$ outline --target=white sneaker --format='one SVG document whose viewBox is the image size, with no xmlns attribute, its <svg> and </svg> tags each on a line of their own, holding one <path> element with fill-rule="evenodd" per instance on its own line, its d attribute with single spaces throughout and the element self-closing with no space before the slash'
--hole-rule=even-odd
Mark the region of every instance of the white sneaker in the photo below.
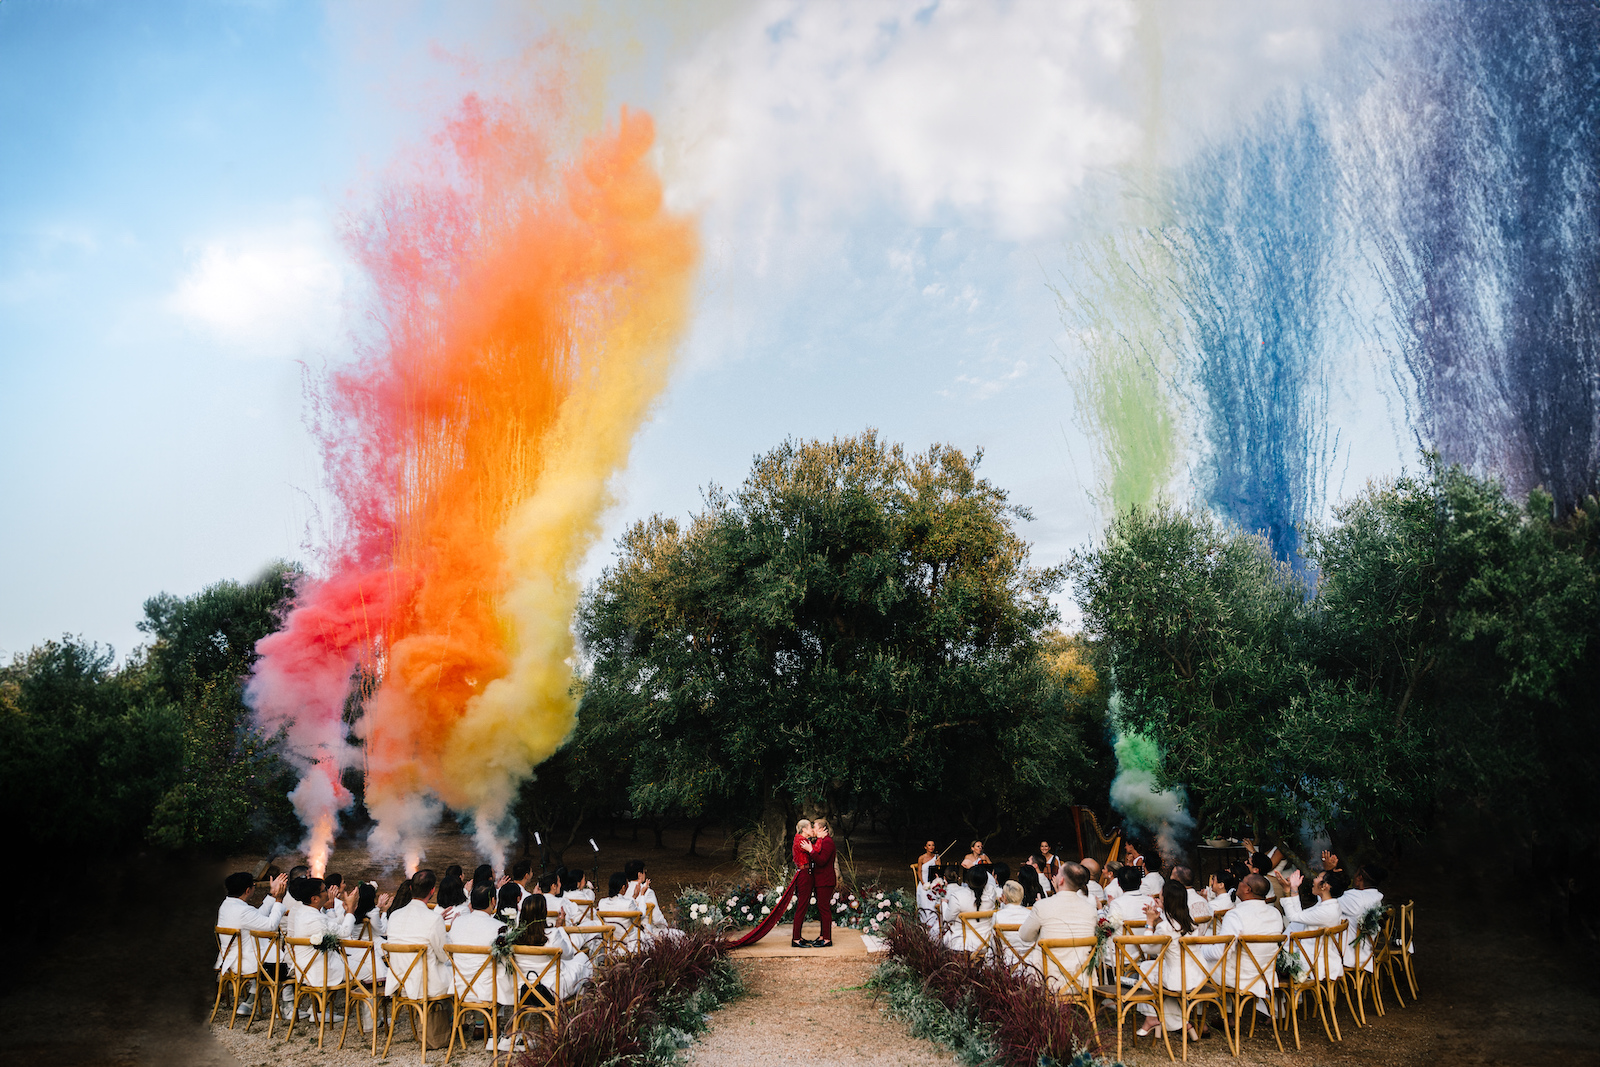
<svg viewBox="0 0 1600 1067">
<path fill-rule="evenodd" d="M 254 1002 L 251 1000 L 246 1000 L 241 1002 L 236 1006 L 235 1013 L 238 1016 L 249 1016 L 254 1009 Z"/>
</svg>

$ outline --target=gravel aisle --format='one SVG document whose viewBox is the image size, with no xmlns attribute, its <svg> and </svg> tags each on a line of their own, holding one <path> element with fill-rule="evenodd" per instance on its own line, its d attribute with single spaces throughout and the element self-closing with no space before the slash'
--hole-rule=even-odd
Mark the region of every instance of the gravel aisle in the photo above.
<svg viewBox="0 0 1600 1067">
<path fill-rule="evenodd" d="M 743 1067 L 756 1063 L 802 1063 L 812 1067 L 843 1065 L 881 1067 L 947 1067 L 955 1061 L 951 1055 L 928 1042 L 910 1038 L 903 1025 L 883 1015 L 866 991 L 851 988 L 865 983 L 876 961 L 866 956 L 812 960 L 789 958 L 750 958 L 737 960 L 751 994 L 713 1015 L 713 1026 L 688 1053 L 692 1067 Z"/>
</svg>

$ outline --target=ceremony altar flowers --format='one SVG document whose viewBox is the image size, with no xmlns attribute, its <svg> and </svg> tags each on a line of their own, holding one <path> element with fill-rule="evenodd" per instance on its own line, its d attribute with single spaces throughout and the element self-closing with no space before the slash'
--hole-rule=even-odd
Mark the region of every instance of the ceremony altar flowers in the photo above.
<svg viewBox="0 0 1600 1067">
<path fill-rule="evenodd" d="M 842 895 L 836 907 L 836 924 L 877 936 L 896 915 L 914 914 L 914 899 L 908 891 L 896 888 L 890 889 L 875 884 Z"/>
<path fill-rule="evenodd" d="M 722 898 L 715 899 L 704 889 L 690 887 L 682 891 L 678 897 L 676 903 L 681 926 L 686 928 L 696 925 L 719 929 L 727 920 L 727 916 L 720 904 Z"/>
</svg>

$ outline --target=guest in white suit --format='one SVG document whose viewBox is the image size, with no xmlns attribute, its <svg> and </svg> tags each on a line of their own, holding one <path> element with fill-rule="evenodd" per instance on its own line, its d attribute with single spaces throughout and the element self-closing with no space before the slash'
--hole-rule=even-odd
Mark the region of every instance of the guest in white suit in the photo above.
<svg viewBox="0 0 1600 1067">
<path fill-rule="evenodd" d="M 980 910 L 978 905 L 988 877 L 982 866 L 967 868 L 964 873 L 965 881 L 960 884 L 953 883 L 948 886 L 942 907 L 941 917 L 945 924 L 945 943 L 953 949 L 975 951 L 981 948 L 981 944 L 974 942 L 969 945 L 964 928 L 959 919 L 961 913 Z M 986 938 L 993 920 L 981 920 L 976 925 Z"/>
<path fill-rule="evenodd" d="M 1107 893 L 1106 888 L 1101 881 L 1101 870 L 1099 862 L 1091 858 L 1084 858 L 1081 864 L 1089 879 L 1087 883 L 1083 888 L 1089 897 L 1095 902 L 1097 909 L 1104 909 L 1107 904 Z"/>
<path fill-rule="evenodd" d="M 330 933 L 338 937 L 338 926 L 325 911 L 328 895 L 321 878 L 303 878 L 296 883 L 299 897 L 290 899 L 286 937 L 311 940 L 312 946 L 295 946 L 292 951 L 298 974 L 303 975 L 307 983 L 314 986 L 343 984 L 347 973 L 343 952 L 322 952 L 314 946 Z"/>
<path fill-rule="evenodd" d="M 568 869 L 561 872 L 561 890 L 563 917 L 563 925 L 581 925 L 589 907 L 595 900 L 594 892 L 588 885 L 586 876 L 581 869 Z"/>
<path fill-rule="evenodd" d="M 413 967 L 411 953 L 391 955 L 391 971 L 386 980 L 386 992 L 392 995 L 400 991 L 399 982 L 410 967 L 409 979 L 404 986 L 405 996 L 420 997 L 424 994 L 424 975 L 427 995 L 434 996 L 449 992 L 452 984 L 448 957 L 444 950 L 447 939 L 443 916 L 427 906 L 438 891 L 434 874 L 430 869 L 419 869 L 397 892 L 387 917 L 388 944 L 417 944 L 427 946 L 423 951 L 425 958 Z"/>
<path fill-rule="evenodd" d="M 1155 901 L 1143 890 L 1144 874 L 1138 867 L 1124 866 L 1117 871 L 1116 884 L 1120 891 L 1107 907 L 1107 915 L 1117 922 L 1124 924 L 1131 920 L 1143 920 L 1146 906 Z"/>
<path fill-rule="evenodd" d="M 1225 869 L 1212 874 L 1205 894 L 1214 916 L 1221 916 L 1236 905 L 1237 899 L 1236 894 L 1238 880 L 1232 872 Z"/>
<path fill-rule="evenodd" d="M 489 948 L 506 925 L 494 915 L 494 886 L 491 881 L 474 885 L 469 911 L 455 919 L 448 932 L 448 943 L 457 946 L 481 946 L 486 950 L 482 954 L 456 952 L 455 957 L 454 991 L 457 996 L 476 1001 L 495 999 L 501 1003 L 514 1003 L 515 979 L 503 972 L 497 975 L 490 969 L 478 975 L 479 969 L 487 957 Z M 513 995 L 509 1001 L 504 996 L 507 987 Z"/>
<path fill-rule="evenodd" d="M 645 870 L 645 861 L 641 859 L 633 859 L 626 864 L 624 870 L 629 879 L 625 894 L 636 901 L 639 909 L 648 915 L 646 922 L 647 928 L 662 929 L 669 925 L 663 913 L 658 899 Z"/>
<path fill-rule="evenodd" d="M 289 977 L 288 965 L 277 960 L 275 950 L 269 949 L 264 968 L 257 956 L 256 939 L 246 931 L 270 932 L 277 929 L 283 915 L 288 876 L 282 873 L 270 881 L 268 895 L 259 907 L 250 905 L 247 900 L 255 884 L 255 877 L 248 872 L 235 872 L 225 879 L 225 898 L 219 908 L 217 926 L 241 931 L 238 937 L 242 939 L 242 976 L 256 975 L 259 969 L 271 970 L 277 968 L 282 977 Z M 222 944 L 222 950 L 214 966 L 230 973 L 240 968 L 240 952 L 235 948 L 234 937 L 225 937 Z M 240 1001 L 235 1010 L 238 1014 L 247 1015 L 252 1011 L 252 1001 L 248 999 Z"/>
<path fill-rule="evenodd" d="M 1001 891 L 1002 904 L 996 911 L 993 921 L 995 926 L 1024 924 L 1032 915 L 1031 909 L 1023 905 L 1024 889 L 1020 882 L 1013 880 L 1006 882 Z M 996 933 L 1006 938 L 1008 944 L 1016 949 L 1016 956 L 1026 958 L 1029 946 L 1022 938 L 1020 930 Z M 1033 877 L 1033 868 L 1024 868 L 1023 877 Z M 1010 961 L 1010 955 L 1003 958 Z"/>
<path fill-rule="evenodd" d="M 1385 897 L 1378 886 L 1388 873 L 1378 864 L 1367 864 L 1357 868 L 1352 887 L 1339 898 L 1341 914 L 1349 923 L 1345 938 L 1344 964 L 1348 969 L 1356 966 L 1358 948 L 1356 932 L 1364 916 L 1369 910 L 1382 904 Z M 1362 968 L 1372 972 L 1374 947 L 1369 943 L 1358 946 Z"/>
<path fill-rule="evenodd" d="M 1219 927 L 1219 934 L 1232 936 L 1281 935 L 1284 931 L 1284 920 L 1280 912 L 1265 901 L 1267 891 L 1266 878 L 1252 873 L 1239 883 L 1236 905 L 1227 912 Z M 1245 992 L 1258 997 L 1257 1009 L 1268 1013 L 1277 981 L 1274 960 L 1278 948 L 1270 944 L 1248 945 L 1248 952 L 1259 964 L 1264 977 L 1253 973 L 1248 964 L 1242 964 L 1246 979 Z M 1215 961 L 1222 952 L 1230 950 L 1228 944 L 1201 947 L 1201 954 L 1208 962 Z M 1231 987 L 1235 980 L 1234 965 L 1229 965 L 1227 979 Z"/>
<path fill-rule="evenodd" d="M 1141 946 L 1142 950 L 1153 957 L 1140 963 L 1140 969 L 1152 986 L 1160 986 L 1167 995 L 1162 1002 L 1162 1026 L 1169 1031 L 1180 1030 L 1184 1024 L 1180 998 L 1185 989 L 1192 992 L 1204 984 L 1205 971 L 1192 965 L 1186 975 L 1182 965 L 1181 937 L 1197 935 L 1198 929 L 1188 910 L 1188 890 L 1175 878 L 1164 882 L 1159 908 L 1153 901 L 1146 909 L 1147 934 L 1169 936 L 1166 948 L 1155 956 L 1148 947 Z M 1145 1037 L 1156 1029 L 1155 1006 L 1141 1003 L 1136 1008 L 1146 1019 L 1137 1033 Z M 1191 1039 L 1199 1040 L 1199 1034 L 1191 1030 Z"/>
<path fill-rule="evenodd" d="M 1347 890 L 1347 880 L 1342 871 L 1319 872 L 1311 884 L 1313 903 L 1305 906 L 1300 899 L 1300 890 L 1304 881 L 1302 871 L 1290 870 L 1286 879 L 1282 879 L 1279 896 L 1288 932 L 1293 933 L 1330 926 L 1336 926 L 1343 917 L 1339 900 Z"/>
<path fill-rule="evenodd" d="M 386 928 L 386 918 L 382 909 L 387 902 L 387 897 L 380 899 L 375 883 L 359 883 L 353 894 L 354 904 L 347 904 L 348 911 L 341 926 L 341 940 L 371 940 L 374 946 L 370 958 L 364 950 L 346 949 L 347 965 L 353 979 L 364 984 L 371 984 L 375 978 L 386 979 L 387 973 L 382 957 L 382 945 Z"/>
<path fill-rule="evenodd" d="M 1097 912 L 1094 902 L 1083 889 L 1091 879 L 1084 865 L 1066 861 L 1059 865 L 1053 882 L 1056 892 L 1052 895 L 1038 901 L 1018 932 L 1020 940 L 1031 947 L 1042 939 L 1081 939 L 1094 937 Z M 1055 958 L 1071 973 L 1076 974 L 1093 948 L 1054 950 Z M 1042 953 L 1035 946 L 1028 956 L 1028 962 L 1036 966 L 1041 966 Z M 1059 987 L 1061 980 L 1052 967 L 1050 980 L 1052 990 Z"/>
</svg>

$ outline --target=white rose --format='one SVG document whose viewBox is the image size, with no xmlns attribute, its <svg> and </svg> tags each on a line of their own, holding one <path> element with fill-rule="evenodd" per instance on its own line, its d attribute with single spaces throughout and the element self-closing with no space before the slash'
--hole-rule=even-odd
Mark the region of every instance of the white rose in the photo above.
<svg viewBox="0 0 1600 1067">
<path fill-rule="evenodd" d="M 770 906 L 763 906 L 760 913 L 764 916 L 770 913 Z"/>
<path fill-rule="evenodd" d="M 707 917 L 701 920 L 704 925 L 711 926 L 713 922 L 711 917 L 707 916 Z"/>
<path fill-rule="evenodd" d="M 737 902 L 737 898 L 730 898 L 727 902 L 728 906 L 731 907 L 736 906 Z"/>
</svg>

